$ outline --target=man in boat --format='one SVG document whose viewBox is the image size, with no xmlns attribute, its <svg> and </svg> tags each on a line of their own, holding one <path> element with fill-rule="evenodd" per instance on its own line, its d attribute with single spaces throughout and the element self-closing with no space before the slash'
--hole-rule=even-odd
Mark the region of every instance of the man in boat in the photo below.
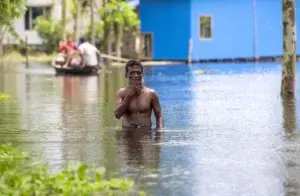
<svg viewBox="0 0 300 196">
<path fill-rule="evenodd" d="M 143 85 L 142 81 L 143 79 L 143 67 L 140 61 L 131 60 L 127 62 L 125 69 L 126 74 L 125 76 L 128 80 L 128 84 L 126 88 L 121 88 L 117 93 L 116 108 L 114 112 L 115 117 L 119 120 L 122 116 L 122 123 L 123 129 L 141 128 L 142 129 L 151 129 L 152 124 L 151 119 L 152 110 L 153 110 L 156 118 L 156 129 L 158 130 L 163 128 L 163 119 L 158 95 L 156 91 Z"/>
<path fill-rule="evenodd" d="M 81 37 L 79 40 L 79 54 L 81 58 L 81 65 L 88 66 L 96 66 L 96 67 L 100 65 L 100 51 L 93 45 L 88 42 L 85 37 Z"/>
<path fill-rule="evenodd" d="M 73 59 L 78 51 L 78 47 L 76 43 L 73 40 L 73 38 L 71 34 L 67 35 L 67 41 L 66 43 L 62 43 L 61 41 L 58 51 L 61 53 L 65 54 L 65 59 L 66 59 L 64 64 L 63 67 L 68 67 L 70 63 L 74 64 L 78 63 L 76 62 L 76 58 Z"/>
</svg>

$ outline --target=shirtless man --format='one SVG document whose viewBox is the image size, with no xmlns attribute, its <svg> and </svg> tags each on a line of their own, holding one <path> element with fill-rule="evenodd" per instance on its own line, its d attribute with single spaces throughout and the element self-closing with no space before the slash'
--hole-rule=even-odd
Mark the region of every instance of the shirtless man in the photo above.
<svg viewBox="0 0 300 196">
<path fill-rule="evenodd" d="M 122 117 L 122 124 L 123 128 L 146 128 L 151 129 L 152 124 L 151 119 L 152 110 L 153 110 L 156 118 L 156 129 L 162 129 L 164 125 L 162 115 L 161 108 L 158 95 L 154 89 L 148 88 L 142 84 L 143 72 L 143 66 L 139 61 L 131 60 L 126 64 L 125 71 L 126 69 L 126 78 L 128 78 L 128 84 L 126 88 L 120 88 L 117 94 L 116 108 L 114 113 L 116 118 L 119 119 Z"/>
</svg>

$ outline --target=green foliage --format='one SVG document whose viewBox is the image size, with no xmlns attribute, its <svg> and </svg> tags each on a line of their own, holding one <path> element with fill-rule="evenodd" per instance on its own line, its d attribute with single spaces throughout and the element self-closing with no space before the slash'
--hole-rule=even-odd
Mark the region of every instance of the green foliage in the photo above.
<svg viewBox="0 0 300 196">
<path fill-rule="evenodd" d="M 0 3 L 0 27 L 2 27 L 6 25 L 8 25 L 13 21 L 21 16 L 22 16 L 26 9 L 25 4 L 25 0 L 1 0 Z"/>
<path fill-rule="evenodd" d="M 111 0 L 105 7 L 99 9 L 99 13 L 101 16 L 104 22 L 105 26 L 105 29 L 108 25 L 112 24 L 116 24 L 120 25 L 125 29 L 123 30 L 127 30 L 133 27 L 137 27 L 140 24 L 138 16 L 133 9 L 133 8 L 130 7 L 126 1 L 115 0 Z"/>
<path fill-rule="evenodd" d="M 0 195 L 22 195 L 26 196 L 35 195 L 41 195 L 45 196 L 50 195 L 64 195 L 62 196 L 81 195 L 85 196 L 92 195 L 128 195 L 134 192 L 134 182 L 129 179 L 114 178 L 107 180 L 104 178 L 105 168 L 90 168 L 86 165 L 78 162 L 73 162 L 69 164 L 67 168 L 55 174 L 48 172 L 46 165 L 35 165 L 30 164 L 30 160 L 27 153 L 21 153 L 15 150 L 11 144 L 10 144 L 0 146 Z M 145 192 L 140 192 L 139 195 L 145 195 Z"/>
<path fill-rule="evenodd" d="M 85 7 L 81 4 L 83 4 L 83 0 L 70 0 L 72 1 L 67 1 L 67 7 L 69 11 L 70 12 L 73 19 L 75 19 L 77 14 L 77 6 L 78 6 L 82 7 L 80 8 L 81 12 L 80 15 L 82 16 L 86 16 L 88 12 L 87 7 Z"/>
<path fill-rule="evenodd" d="M 6 32 L 8 31 L 8 33 L 15 32 L 13 31 L 12 30 L 12 26 L 13 28 L 12 22 L 16 19 L 23 15 L 26 10 L 25 4 L 25 0 L 0 0 L 0 43 L 1 43 L 3 39 Z"/>
<path fill-rule="evenodd" d="M 95 39 L 98 40 L 102 40 L 103 38 L 103 34 L 104 30 L 103 29 L 104 25 L 102 21 L 98 21 L 100 22 L 96 22 L 94 23 L 95 33 Z M 83 34 L 87 37 L 90 38 L 92 33 L 91 28 L 92 30 L 91 25 L 93 24 L 89 24 L 89 25 L 86 32 Z"/>
<path fill-rule="evenodd" d="M 38 33 L 41 38 L 43 39 L 45 52 L 50 53 L 54 51 L 57 47 L 60 40 L 61 35 L 62 31 L 61 23 L 59 21 L 55 21 L 52 19 L 41 16 L 36 19 L 36 24 L 35 29 Z"/>
<path fill-rule="evenodd" d="M 0 103 L 2 101 L 6 101 L 11 99 L 10 96 L 4 93 L 1 93 L 0 91 Z"/>
</svg>

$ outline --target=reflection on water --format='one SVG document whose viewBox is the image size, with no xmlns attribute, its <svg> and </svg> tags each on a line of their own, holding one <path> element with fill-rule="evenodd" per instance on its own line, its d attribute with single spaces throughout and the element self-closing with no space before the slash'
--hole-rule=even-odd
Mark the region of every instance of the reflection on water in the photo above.
<svg viewBox="0 0 300 196">
<path fill-rule="evenodd" d="M 284 184 L 285 188 L 286 195 L 300 195 L 300 182 L 299 178 L 300 174 L 300 160 L 298 156 L 300 151 L 299 140 L 299 135 L 297 135 L 297 129 L 296 120 L 297 122 L 295 100 L 289 97 L 285 97 L 282 99 L 283 115 L 283 125 L 286 135 L 283 141 L 285 144 L 282 149 L 283 155 L 283 160 L 286 166 L 286 179 Z"/>
<path fill-rule="evenodd" d="M 63 167 L 70 160 L 80 160 L 88 163 L 106 167 L 110 174 L 118 173 L 131 177 L 151 195 L 178 195 L 182 196 L 215 195 L 229 196 L 238 195 L 300 195 L 300 160 L 297 156 L 300 152 L 300 138 L 298 133 L 299 105 L 297 100 L 281 99 L 279 95 L 281 66 L 275 63 L 253 64 L 209 64 L 148 67 L 145 68 L 145 84 L 159 92 L 166 128 L 162 135 L 152 132 L 125 132 L 120 130 L 120 122 L 114 118 L 115 96 L 118 88 L 125 86 L 124 68 L 113 70 L 112 74 L 101 74 L 97 77 L 55 77 L 52 69 L 42 65 L 33 65 L 27 70 L 21 67 L 7 66 L 0 68 L 0 91 L 10 94 L 16 101 L 0 103 L 0 142 L 12 142 L 20 148 L 37 154 L 55 170 Z M 299 96 L 300 89 L 297 85 L 297 96 Z"/>
<path fill-rule="evenodd" d="M 291 97 L 284 97 L 282 98 L 283 116 L 283 126 L 287 134 L 294 134 L 296 131 L 296 110 L 295 99 Z"/>
<path fill-rule="evenodd" d="M 161 138 L 161 133 L 157 132 L 158 133 L 153 134 L 149 131 L 137 130 L 128 130 L 124 131 L 116 131 L 116 141 L 118 161 L 119 162 L 124 164 L 128 166 L 122 168 L 122 173 L 129 174 L 135 180 L 141 184 L 143 179 L 140 177 L 144 176 L 146 171 L 151 172 L 156 172 L 159 167 L 160 151 L 160 145 L 157 145 Z"/>
</svg>

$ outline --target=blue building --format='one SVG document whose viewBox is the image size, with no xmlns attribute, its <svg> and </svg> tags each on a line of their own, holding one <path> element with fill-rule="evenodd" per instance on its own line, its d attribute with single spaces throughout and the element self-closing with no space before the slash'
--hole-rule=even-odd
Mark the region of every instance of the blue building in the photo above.
<svg viewBox="0 0 300 196">
<path fill-rule="evenodd" d="M 187 60 L 190 53 L 192 60 L 226 59 L 241 58 L 268 57 L 282 56 L 282 39 L 283 35 L 282 30 L 282 0 L 230 0 L 226 1 L 222 0 L 140 0 L 139 11 L 141 23 L 141 31 L 146 37 L 148 41 L 148 48 L 150 56 L 153 60 Z M 296 18 L 298 25 L 300 22 L 300 14 L 297 10 L 300 6 L 300 0 L 296 0 Z M 297 44 L 298 52 L 300 49 L 300 41 Z M 189 46 L 192 42 L 192 51 Z"/>
</svg>

